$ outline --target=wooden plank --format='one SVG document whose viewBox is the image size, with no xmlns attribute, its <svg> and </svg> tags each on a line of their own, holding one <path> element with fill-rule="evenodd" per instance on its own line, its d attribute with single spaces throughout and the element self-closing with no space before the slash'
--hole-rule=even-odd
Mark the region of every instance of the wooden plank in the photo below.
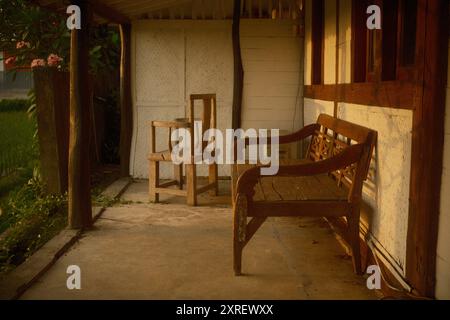
<svg viewBox="0 0 450 320">
<path fill-rule="evenodd" d="M 249 242 L 256 232 L 262 225 L 266 220 L 266 217 L 255 217 L 251 219 L 247 226 L 246 231 L 246 238 L 244 244 L 244 246 Z"/>
<path fill-rule="evenodd" d="M 335 78 L 336 90 L 338 89 L 337 84 L 339 83 L 340 65 L 339 66 L 340 52 L 339 41 L 340 41 L 339 37 L 340 33 L 340 0 L 336 0 L 335 21 L 336 19 L 335 30 L 335 39 L 336 37 L 335 46 Z M 338 118 L 338 101 L 334 100 L 334 108 L 333 113 L 334 117 Z"/>
<path fill-rule="evenodd" d="M 172 129 L 181 128 L 189 128 L 190 122 L 188 121 L 161 121 L 157 120 L 155 121 L 151 121 L 151 126 L 161 128 L 174 128 Z"/>
<path fill-rule="evenodd" d="M 249 217 L 303 217 L 307 216 L 336 217 L 348 215 L 351 205 L 345 201 L 265 201 L 261 202 L 253 202 L 250 206 L 250 210 L 248 214 Z"/>
<path fill-rule="evenodd" d="M 186 177 L 187 189 L 187 193 L 185 193 L 187 197 L 187 204 L 191 206 L 196 206 L 197 204 L 197 188 L 196 169 L 196 165 L 194 164 L 187 164 L 186 167 Z"/>
<path fill-rule="evenodd" d="M 366 21 L 366 17 L 365 13 L 367 8 L 367 4 L 363 1 L 359 0 L 352 0 L 352 13 L 351 20 L 352 18 L 351 39 L 351 83 L 361 82 L 365 82 L 366 78 L 367 40 L 367 28 L 365 27 Z"/>
<path fill-rule="evenodd" d="M 121 119 L 120 141 L 119 152 L 120 157 L 121 177 L 129 176 L 130 166 L 130 158 L 132 138 L 133 126 L 132 103 L 131 86 L 131 24 L 120 24 L 121 49 L 120 70 L 120 97 Z"/>
<path fill-rule="evenodd" d="M 97 15 L 104 18 L 109 21 L 114 23 L 121 24 L 130 24 L 131 20 L 125 15 L 109 6 L 108 6 L 101 2 L 97 0 L 88 0 L 89 3 L 92 9 L 95 13 Z"/>
<path fill-rule="evenodd" d="M 74 229 L 89 228 L 92 223 L 92 216 L 90 186 L 90 161 L 89 152 L 90 130 L 90 110 L 91 98 L 89 86 L 89 28 L 92 16 L 90 8 L 85 1 L 73 1 L 73 4 L 78 5 L 81 10 L 81 18 L 82 28 L 79 30 L 75 29 L 71 31 L 70 64 L 70 127 L 69 150 L 69 168 L 68 172 L 69 176 L 68 191 L 68 222 L 69 228 Z"/>
<path fill-rule="evenodd" d="M 411 169 L 410 198 L 407 244 L 406 274 L 408 279 L 421 295 L 430 297 L 434 296 L 436 269 L 436 256 L 440 203 L 443 153 L 445 101 L 447 77 L 446 73 L 448 61 L 448 50 L 449 2 L 445 0 L 421 0 L 418 5 L 419 9 L 418 29 L 422 39 L 417 43 L 423 51 L 416 54 L 420 59 L 419 74 L 423 75 L 423 89 L 421 103 L 418 104 L 413 116 L 412 150 Z"/>
<path fill-rule="evenodd" d="M 209 184 L 202 186 L 198 188 L 197 187 L 196 193 L 199 194 L 200 194 L 213 189 L 216 187 L 215 183 L 209 183 Z"/>
<path fill-rule="evenodd" d="M 156 189 L 155 187 L 155 192 L 158 193 L 168 194 L 177 196 L 181 196 L 186 197 L 187 195 L 187 190 L 174 189 L 157 187 Z"/>
<path fill-rule="evenodd" d="M 414 110 L 416 106 L 418 92 L 420 92 L 419 83 L 410 81 L 384 81 L 380 82 L 371 82 L 344 84 L 314 85 L 305 86 L 304 94 L 305 98 L 329 101 L 333 101 L 372 106 Z"/>
<path fill-rule="evenodd" d="M 324 0 L 316 0 L 312 2 L 312 13 L 313 17 L 312 22 L 312 74 L 311 83 L 316 85 L 323 83 L 324 79 L 324 37 L 325 27 L 324 16 L 325 4 Z M 280 12 L 280 19 L 281 17 L 281 10 Z"/>
<path fill-rule="evenodd" d="M 232 118 L 232 128 L 235 129 L 239 128 L 241 125 L 241 112 L 242 108 L 243 86 L 244 72 L 243 68 L 241 51 L 240 38 L 240 15 L 242 0 L 234 0 L 233 20 L 232 31 L 233 54 L 234 68 L 233 93 Z"/>
<path fill-rule="evenodd" d="M 159 188 L 166 188 L 170 187 L 174 185 L 178 185 L 178 180 L 172 180 L 170 181 L 169 181 L 159 184 Z"/>
<path fill-rule="evenodd" d="M 159 194 L 157 193 L 157 189 L 159 186 L 159 162 L 155 161 L 150 161 L 149 164 L 149 197 L 150 201 L 155 202 L 155 203 L 159 201 Z"/>
<path fill-rule="evenodd" d="M 367 141 L 370 135 L 373 130 L 344 120 L 338 119 L 326 114 L 320 114 L 317 123 L 330 130 L 334 132 L 344 136 L 350 139 L 359 143 L 363 143 Z M 327 138 L 330 139 L 329 135 Z M 326 134 L 323 136 L 327 136 Z"/>
</svg>

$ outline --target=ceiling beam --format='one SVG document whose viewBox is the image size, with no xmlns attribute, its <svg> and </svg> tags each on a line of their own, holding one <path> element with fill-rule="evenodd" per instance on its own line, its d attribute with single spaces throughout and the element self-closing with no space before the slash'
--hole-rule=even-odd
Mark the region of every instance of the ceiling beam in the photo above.
<svg viewBox="0 0 450 320">
<path fill-rule="evenodd" d="M 119 24 L 127 24 L 131 23 L 131 21 L 127 16 L 108 6 L 98 0 L 88 0 L 95 14 L 111 22 Z"/>
</svg>

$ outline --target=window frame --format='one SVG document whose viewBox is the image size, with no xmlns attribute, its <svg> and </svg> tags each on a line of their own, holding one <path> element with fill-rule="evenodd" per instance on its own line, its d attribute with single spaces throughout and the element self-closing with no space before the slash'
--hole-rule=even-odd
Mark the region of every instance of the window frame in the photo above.
<svg viewBox="0 0 450 320">
<path fill-rule="evenodd" d="M 407 0 L 397 0 L 398 3 L 394 13 L 395 21 L 392 20 L 388 21 L 384 14 L 388 15 L 392 18 L 392 13 L 386 13 L 384 9 L 386 3 L 392 4 L 392 0 L 352 0 L 352 47 L 351 83 L 390 81 L 398 81 L 413 80 L 417 78 L 417 61 L 419 34 L 418 16 L 419 12 L 418 7 L 419 2 L 417 0 L 415 30 L 414 59 L 414 63 L 406 66 L 402 64 L 403 42 L 405 36 L 402 24 L 405 18 L 403 9 Z M 365 25 L 367 17 L 365 10 L 369 4 L 375 4 L 381 7 L 382 13 L 382 30 L 368 30 Z M 384 27 L 385 23 L 391 23 L 390 33 L 394 27 L 394 34 L 388 33 L 383 33 L 387 30 Z M 374 65 L 372 71 L 370 52 L 371 46 L 375 46 L 373 61 Z M 385 46 L 389 42 L 389 47 Z M 362 46 L 365 42 L 365 48 Z"/>
<path fill-rule="evenodd" d="M 311 38 L 312 47 L 311 54 L 311 85 L 317 85 L 324 84 L 324 57 L 325 23 L 325 0 L 313 0 L 312 3 Z"/>
</svg>

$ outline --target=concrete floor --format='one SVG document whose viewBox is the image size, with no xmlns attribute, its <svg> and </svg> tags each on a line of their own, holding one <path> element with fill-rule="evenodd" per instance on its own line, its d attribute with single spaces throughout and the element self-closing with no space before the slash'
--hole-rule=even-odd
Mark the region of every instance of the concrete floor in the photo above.
<svg viewBox="0 0 450 320">
<path fill-rule="evenodd" d="M 138 182 L 131 185 L 123 196 L 123 204 L 107 209 L 96 223 L 94 229 L 88 232 L 34 285 L 23 295 L 22 299 L 377 299 L 376 293 L 366 288 L 364 278 L 353 274 L 351 262 L 327 225 L 320 219 L 312 218 L 304 219 L 269 219 L 244 250 L 243 267 L 244 276 L 234 277 L 232 269 L 232 218 L 227 193 L 229 181 L 222 181 L 221 192 L 226 194 L 213 200 L 206 195 L 200 198 L 200 206 L 195 208 L 184 205 L 182 198 L 161 198 L 171 204 L 147 204 L 147 182 Z M 66 270 L 69 265 L 78 265 L 81 269 L 81 290 L 67 290 L 66 285 Z"/>
</svg>

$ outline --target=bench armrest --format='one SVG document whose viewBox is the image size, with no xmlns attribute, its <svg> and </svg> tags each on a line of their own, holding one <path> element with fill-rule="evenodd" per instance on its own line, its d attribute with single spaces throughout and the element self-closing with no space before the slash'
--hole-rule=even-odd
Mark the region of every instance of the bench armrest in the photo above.
<svg viewBox="0 0 450 320">
<path fill-rule="evenodd" d="M 280 165 L 278 172 L 275 176 L 290 176 L 294 177 L 299 176 L 309 176 L 322 174 L 332 172 L 346 167 L 359 161 L 365 148 L 365 144 L 357 144 L 349 147 L 340 153 L 324 160 L 302 164 L 290 165 Z M 237 193 L 251 194 L 255 185 L 260 177 L 265 177 L 260 174 L 262 166 L 256 166 L 244 172 L 238 179 L 236 189 Z"/>
<path fill-rule="evenodd" d="M 313 135 L 316 131 L 320 129 L 320 125 L 316 124 L 311 124 L 293 133 L 281 136 L 279 136 L 279 144 L 286 144 L 300 141 L 305 139 Z M 252 141 L 247 137 L 245 139 L 245 146 L 249 146 L 250 145 Z M 270 144 L 270 140 L 269 136 L 266 142 L 265 140 L 265 143 Z M 257 137 L 256 142 L 257 144 L 261 143 Z"/>
</svg>

